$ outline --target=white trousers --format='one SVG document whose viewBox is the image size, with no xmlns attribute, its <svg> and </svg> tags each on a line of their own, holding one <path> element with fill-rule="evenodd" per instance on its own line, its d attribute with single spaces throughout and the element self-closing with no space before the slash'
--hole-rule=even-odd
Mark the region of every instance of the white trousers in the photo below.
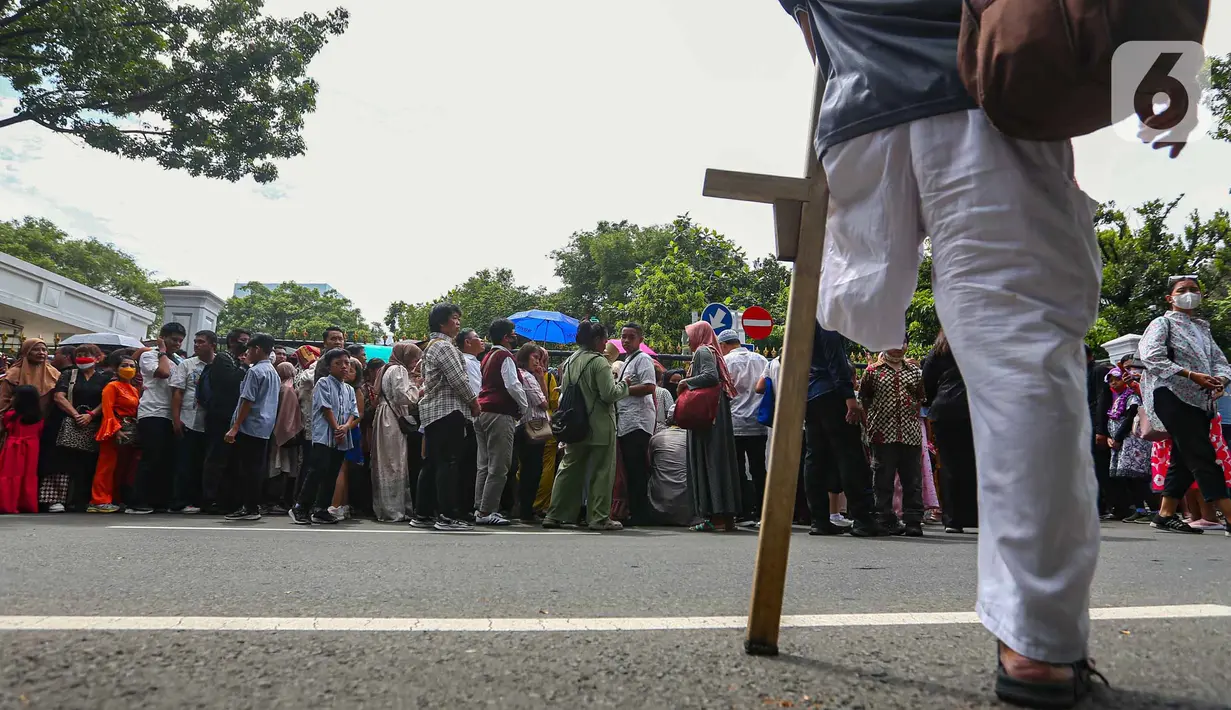
<svg viewBox="0 0 1231 710">
<path fill-rule="evenodd" d="M 934 294 L 937 311 L 967 385 L 978 468 L 980 509 L 978 614 L 986 627 L 1009 647 L 1031 658 L 1054 663 L 1072 662 L 1087 656 L 1089 592 L 1098 556 L 1097 487 L 1090 448 L 1091 426 L 1087 407 L 1083 339 L 1096 316 L 1102 270 L 1092 220 L 1093 203 L 1075 184 L 1070 144 L 1017 141 L 1002 136 L 978 109 L 928 118 L 855 138 L 830 149 L 824 159 L 831 195 L 818 320 L 873 351 L 899 347 L 905 336 L 904 314 L 915 288 L 924 234 L 931 237 Z"/>
</svg>

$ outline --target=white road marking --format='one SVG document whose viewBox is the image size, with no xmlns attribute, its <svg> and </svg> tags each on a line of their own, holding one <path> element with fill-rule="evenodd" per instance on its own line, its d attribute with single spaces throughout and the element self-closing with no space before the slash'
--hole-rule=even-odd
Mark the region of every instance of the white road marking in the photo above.
<svg viewBox="0 0 1231 710">
<path fill-rule="evenodd" d="M 563 535 L 601 535 L 602 533 L 583 530 L 556 530 L 550 531 L 478 529 L 473 531 L 439 531 L 423 529 L 365 528 L 353 528 L 326 526 L 264 527 L 240 523 L 221 523 L 216 526 L 169 526 L 147 525 L 108 525 L 107 529 L 140 530 L 205 531 L 222 532 L 285 532 L 289 533 L 320 532 L 355 534 L 419 534 L 442 535 L 539 535 L 546 537 L 553 537 Z"/>
<path fill-rule="evenodd" d="M 517 618 L 345 618 L 309 617 L 63 616 L 0 616 L 0 631 L 162 631 L 166 630 L 263 632 L 268 631 L 403 632 L 577 632 L 742 629 L 747 624 L 744 616 L 677 617 Z M 787 615 L 782 618 L 782 627 L 795 628 L 976 624 L 979 620 L 974 612 L 930 612 L 926 613 L 877 613 L 810 615 Z M 1192 605 L 1101 608 L 1090 610 L 1094 620 L 1128 620 L 1231 617 L 1231 606 L 1200 604 Z"/>
</svg>

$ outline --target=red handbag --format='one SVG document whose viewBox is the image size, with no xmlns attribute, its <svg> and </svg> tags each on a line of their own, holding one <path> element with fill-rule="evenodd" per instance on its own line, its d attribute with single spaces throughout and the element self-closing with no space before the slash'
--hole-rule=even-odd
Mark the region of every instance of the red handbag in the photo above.
<svg viewBox="0 0 1231 710">
<path fill-rule="evenodd" d="M 707 430 L 713 427 L 716 420 L 719 403 L 719 385 L 698 389 L 688 389 L 679 395 L 676 403 L 674 416 L 676 425 L 687 430 Z"/>
</svg>

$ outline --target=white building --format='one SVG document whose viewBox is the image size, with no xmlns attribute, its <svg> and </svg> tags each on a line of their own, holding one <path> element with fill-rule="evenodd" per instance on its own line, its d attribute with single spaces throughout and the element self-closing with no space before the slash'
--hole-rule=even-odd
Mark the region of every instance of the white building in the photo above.
<svg viewBox="0 0 1231 710">
<path fill-rule="evenodd" d="M 23 338 L 38 337 L 53 345 L 59 340 L 72 335 L 99 332 L 123 334 L 143 340 L 156 317 L 153 313 L 4 253 L 0 253 L 0 343 L 7 349 L 15 349 Z"/>
<path fill-rule="evenodd" d="M 218 316 L 224 304 L 222 299 L 210 291 L 192 286 L 177 286 L 160 289 L 164 299 L 163 323 L 178 322 L 186 329 L 189 342 L 195 333 L 204 330 L 217 331 Z"/>
</svg>

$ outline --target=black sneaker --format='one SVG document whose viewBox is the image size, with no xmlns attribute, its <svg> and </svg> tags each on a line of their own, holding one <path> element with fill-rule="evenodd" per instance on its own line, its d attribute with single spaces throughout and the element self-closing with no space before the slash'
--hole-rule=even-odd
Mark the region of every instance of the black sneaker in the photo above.
<svg viewBox="0 0 1231 710">
<path fill-rule="evenodd" d="M 435 522 L 433 519 L 419 516 L 413 516 L 409 522 L 409 526 L 418 529 L 435 529 Z"/>
<path fill-rule="evenodd" d="M 239 520 L 252 521 L 261 519 L 261 514 L 256 511 L 252 511 L 246 508 L 241 508 L 223 517 L 227 520 Z"/>
<path fill-rule="evenodd" d="M 312 523 L 324 525 L 336 525 L 338 521 L 327 509 L 322 509 L 311 512 L 310 521 Z"/>
<path fill-rule="evenodd" d="M 311 525 L 311 516 L 306 510 L 299 506 L 294 506 L 288 513 L 295 525 Z"/>
<path fill-rule="evenodd" d="M 1192 534 L 1203 534 L 1203 530 L 1194 528 L 1184 522 L 1177 514 L 1165 518 L 1160 515 L 1156 515 L 1150 524 L 1153 528 L 1168 532 Z"/>
<path fill-rule="evenodd" d="M 474 525 L 464 521 L 453 519 L 441 514 L 437 519 L 434 525 L 434 529 L 440 531 L 470 531 L 474 530 Z"/>
<path fill-rule="evenodd" d="M 892 534 L 887 530 L 877 521 L 871 520 L 855 520 L 850 529 L 850 534 L 855 537 L 865 538 L 887 536 Z"/>
<path fill-rule="evenodd" d="M 905 534 L 906 530 L 906 526 L 901 521 L 895 520 L 888 522 L 882 522 L 881 525 L 887 532 L 886 534 L 893 536 L 901 536 Z"/>
<path fill-rule="evenodd" d="M 819 520 L 810 527 L 809 535 L 818 536 L 831 536 L 844 534 L 849 529 L 835 525 L 828 520 Z"/>
<path fill-rule="evenodd" d="M 921 523 L 906 523 L 904 527 L 904 535 L 907 537 L 921 537 L 924 535 Z"/>
</svg>

